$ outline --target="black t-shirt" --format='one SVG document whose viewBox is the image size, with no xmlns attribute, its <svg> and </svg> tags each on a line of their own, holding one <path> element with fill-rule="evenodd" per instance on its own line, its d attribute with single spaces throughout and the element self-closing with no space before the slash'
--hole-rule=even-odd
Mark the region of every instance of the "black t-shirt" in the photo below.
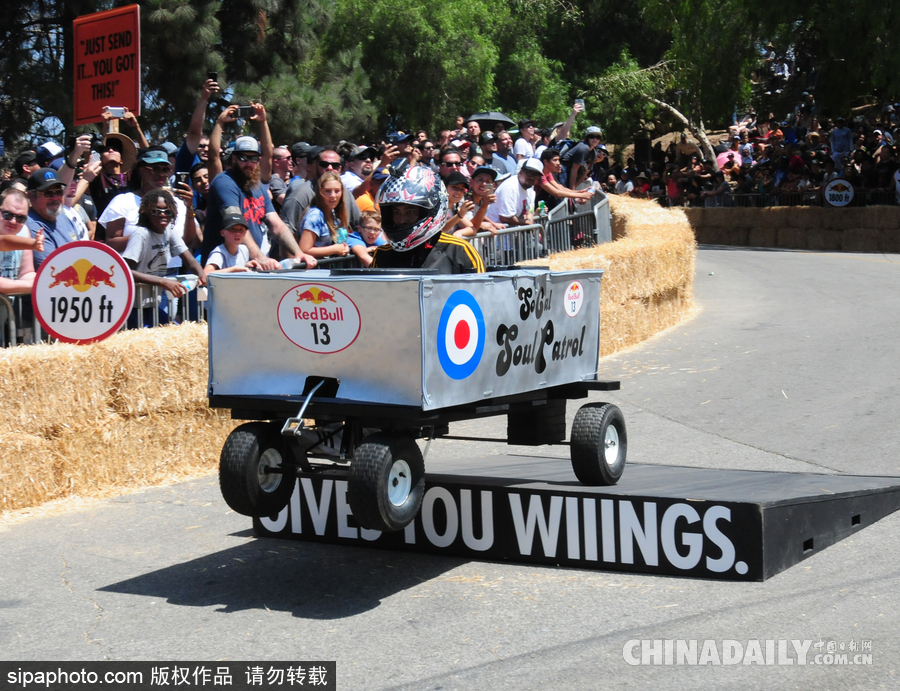
<svg viewBox="0 0 900 691">
<path fill-rule="evenodd" d="M 465 240 L 442 232 L 409 251 L 399 252 L 393 249 L 390 244 L 382 245 L 374 254 L 371 268 L 433 268 L 444 274 L 479 273 L 486 271 L 483 260 L 471 244 Z"/>
<path fill-rule="evenodd" d="M 569 149 L 563 157 L 562 162 L 566 170 L 568 179 L 572 180 L 572 170 L 575 165 L 589 167 L 594 163 L 595 154 L 586 142 L 581 142 Z"/>
</svg>

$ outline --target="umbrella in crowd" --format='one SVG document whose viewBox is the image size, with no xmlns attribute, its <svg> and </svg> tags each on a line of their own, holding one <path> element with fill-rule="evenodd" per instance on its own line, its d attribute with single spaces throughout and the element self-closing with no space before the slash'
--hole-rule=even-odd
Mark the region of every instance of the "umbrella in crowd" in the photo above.
<svg viewBox="0 0 900 691">
<path fill-rule="evenodd" d="M 499 122 L 508 128 L 515 125 L 514 121 L 502 113 L 495 111 L 488 112 L 480 112 L 472 114 L 466 121 L 477 121 L 480 125 L 483 131 L 492 131 Z"/>
</svg>

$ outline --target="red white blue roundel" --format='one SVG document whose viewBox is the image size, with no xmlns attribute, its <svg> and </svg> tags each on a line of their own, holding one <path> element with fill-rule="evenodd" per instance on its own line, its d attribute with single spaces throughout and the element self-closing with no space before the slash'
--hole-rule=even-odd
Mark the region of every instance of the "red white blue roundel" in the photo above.
<svg viewBox="0 0 900 691">
<path fill-rule="evenodd" d="M 475 298 L 468 291 L 458 290 L 449 297 L 442 310 L 437 332 L 437 347 L 440 364 L 447 375 L 454 379 L 461 380 L 472 374 L 479 364 L 484 351 L 485 337 L 484 316 Z"/>
</svg>

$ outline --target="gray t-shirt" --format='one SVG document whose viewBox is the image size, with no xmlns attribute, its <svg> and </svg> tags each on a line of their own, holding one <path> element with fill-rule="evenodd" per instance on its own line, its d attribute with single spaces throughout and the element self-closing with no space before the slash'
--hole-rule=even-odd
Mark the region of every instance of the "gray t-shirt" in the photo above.
<svg viewBox="0 0 900 691">
<path fill-rule="evenodd" d="M 229 253 L 224 243 L 215 248 L 210 254 L 207 260 L 207 265 L 212 264 L 222 269 L 234 267 L 245 267 L 249 259 L 249 249 L 244 245 L 239 245 L 237 254 L 233 255 Z"/>
<path fill-rule="evenodd" d="M 126 260 L 130 259 L 136 263 L 134 270 L 139 272 L 157 276 L 166 276 L 167 268 L 170 259 L 188 250 L 182 239 L 175 233 L 170 225 L 162 234 L 153 232 L 146 228 L 139 226 L 135 226 L 132 233 L 129 237 L 127 246 L 122 255 Z"/>
</svg>

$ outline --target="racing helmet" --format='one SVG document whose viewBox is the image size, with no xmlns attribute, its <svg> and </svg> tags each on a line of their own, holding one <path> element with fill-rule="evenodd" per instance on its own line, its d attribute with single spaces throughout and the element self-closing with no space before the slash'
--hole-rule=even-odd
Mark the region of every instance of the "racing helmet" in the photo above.
<svg viewBox="0 0 900 691">
<path fill-rule="evenodd" d="M 401 252 L 411 250 L 424 242 L 442 229 L 448 217 L 448 197 L 443 182 L 430 168 L 419 166 L 401 166 L 391 168 L 391 175 L 382 185 L 377 196 L 382 215 L 382 227 L 394 250 Z M 394 224 L 392 206 L 401 204 L 414 206 L 420 209 L 417 221 L 411 225 L 398 226 Z"/>
</svg>

